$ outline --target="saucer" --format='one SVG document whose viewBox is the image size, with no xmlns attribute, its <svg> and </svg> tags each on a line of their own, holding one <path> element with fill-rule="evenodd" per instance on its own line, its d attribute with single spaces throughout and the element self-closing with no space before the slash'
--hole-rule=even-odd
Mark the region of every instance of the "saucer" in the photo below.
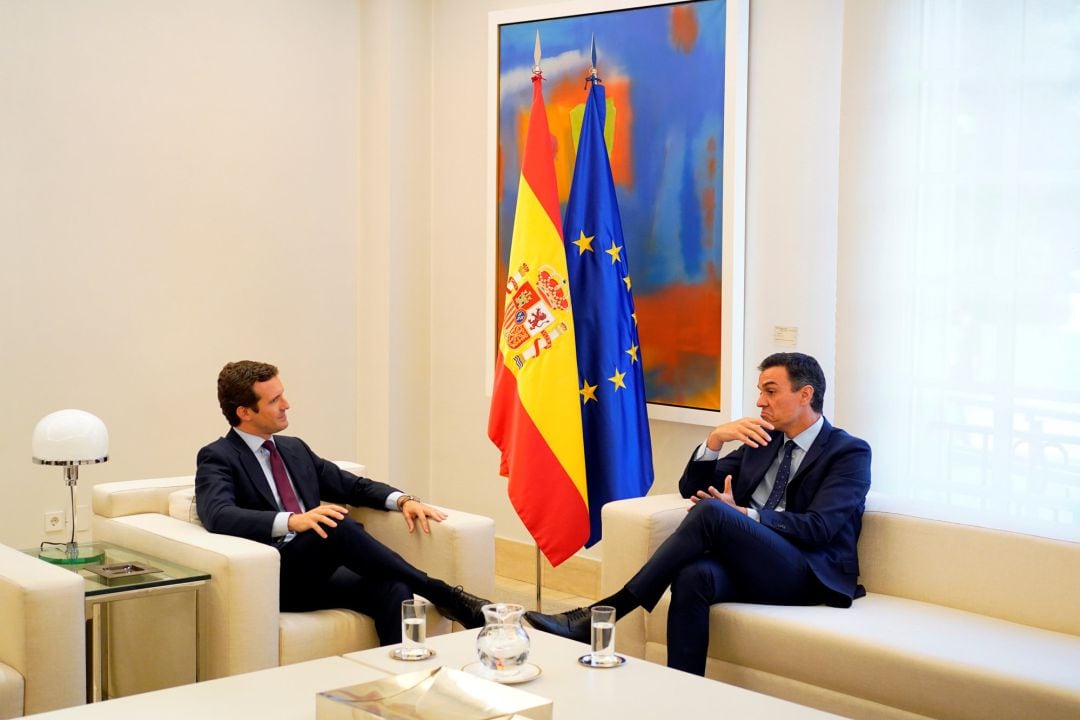
<svg viewBox="0 0 1080 720">
<path fill-rule="evenodd" d="M 428 659 L 432 657 L 436 654 L 434 650 L 430 648 L 424 648 L 425 653 L 417 657 L 407 657 L 403 656 L 404 647 L 397 647 L 390 651 L 389 656 L 396 660 L 409 662 L 414 661 L 419 661 Z"/>
<path fill-rule="evenodd" d="M 540 667 L 531 663 L 524 663 L 515 674 L 504 677 L 499 677 L 490 671 L 481 663 L 478 661 L 464 665 L 461 670 L 470 674 L 502 684 L 518 684 L 528 682 L 538 677 L 542 671 Z"/>
<path fill-rule="evenodd" d="M 592 661 L 592 653 L 586 653 L 578 658 L 578 662 L 586 667 L 602 669 L 614 668 L 626 663 L 626 658 L 620 655 L 615 655 L 612 657 L 616 660 L 610 664 L 594 664 Z"/>
</svg>

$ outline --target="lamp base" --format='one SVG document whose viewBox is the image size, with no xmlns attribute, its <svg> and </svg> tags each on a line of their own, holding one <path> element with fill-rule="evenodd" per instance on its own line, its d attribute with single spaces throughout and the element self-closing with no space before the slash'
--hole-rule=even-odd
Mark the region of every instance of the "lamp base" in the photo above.
<svg viewBox="0 0 1080 720">
<path fill-rule="evenodd" d="M 94 543 L 80 544 L 68 543 L 66 544 L 57 544 L 43 545 L 38 554 L 39 559 L 55 564 L 66 565 L 80 565 L 105 562 L 105 550 Z"/>
</svg>

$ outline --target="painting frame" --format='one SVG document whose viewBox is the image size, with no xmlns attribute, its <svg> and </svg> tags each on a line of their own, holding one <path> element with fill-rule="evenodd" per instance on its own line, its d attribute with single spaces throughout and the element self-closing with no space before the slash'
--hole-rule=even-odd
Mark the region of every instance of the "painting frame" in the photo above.
<svg viewBox="0 0 1080 720">
<path fill-rule="evenodd" d="M 747 78 L 749 26 L 749 0 L 726 0 L 725 16 L 722 188 L 720 300 L 720 408 L 713 410 L 672 403 L 647 402 L 650 419 L 698 425 L 713 426 L 737 414 L 742 405 L 741 391 L 743 370 L 746 158 Z M 502 296 L 503 278 L 498 277 L 499 257 L 498 232 L 499 210 L 500 56 L 500 33 L 504 26 L 598 14 L 689 4 L 686 0 L 654 0 L 647 2 L 631 0 L 572 0 L 557 4 L 489 12 L 488 42 L 487 235 L 486 319 L 492 329 L 491 345 L 485 344 L 486 387 L 491 389 L 493 378 L 493 348 L 497 348 L 497 328 L 502 309 L 498 301 Z M 648 364 L 647 348 L 642 347 Z"/>
</svg>

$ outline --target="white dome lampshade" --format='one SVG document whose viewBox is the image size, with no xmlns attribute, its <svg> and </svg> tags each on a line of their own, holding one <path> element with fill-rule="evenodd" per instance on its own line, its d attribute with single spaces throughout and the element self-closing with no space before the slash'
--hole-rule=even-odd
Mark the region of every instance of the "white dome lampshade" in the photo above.
<svg viewBox="0 0 1080 720">
<path fill-rule="evenodd" d="M 50 414 L 41 419 L 35 427 L 32 438 L 32 459 L 35 464 L 63 466 L 64 476 L 69 489 L 71 509 L 70 517 L 71 533 L 68 543 L 42 542 L 39 558 L 51 562 L 65 564 L 82 564 L 104 562 L 104 552 L 92 545 L 82 548 L 76 543 L 77 517 L 76 487 L 79 465 L 102 463 L 108 461 L 109 443 L 108 432 L 102 420 L 89 412 L 73 409 L 64 409 Z"/>
<path fill-rule="evenodd" d="M 73 409 L 64 409 L 50 414 L 41 419 L 35 427 L 32 439 L 32 458 L 34 463 L 46 465 L 73 465 L 102 463 L 108 460 L 109 444 L 108 431 L 102 420 L 89 412 Z"/>
</svg>

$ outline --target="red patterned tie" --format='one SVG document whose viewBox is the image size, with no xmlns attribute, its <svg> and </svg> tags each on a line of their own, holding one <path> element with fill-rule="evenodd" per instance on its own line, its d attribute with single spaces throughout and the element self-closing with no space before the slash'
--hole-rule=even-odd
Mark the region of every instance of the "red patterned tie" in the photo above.
<svg viewBox="0 0 1080 720">
<path fill-rule="evenodd" d="M 299 514 L 302 510 L 291 485 L 289 481 L 286 469 L 282 459 L 274 442 L 267 439 L 261 446 L 269 451 L 271 468 L 274 481 L 283 506 L 286 511 Z"/>
</svg>

